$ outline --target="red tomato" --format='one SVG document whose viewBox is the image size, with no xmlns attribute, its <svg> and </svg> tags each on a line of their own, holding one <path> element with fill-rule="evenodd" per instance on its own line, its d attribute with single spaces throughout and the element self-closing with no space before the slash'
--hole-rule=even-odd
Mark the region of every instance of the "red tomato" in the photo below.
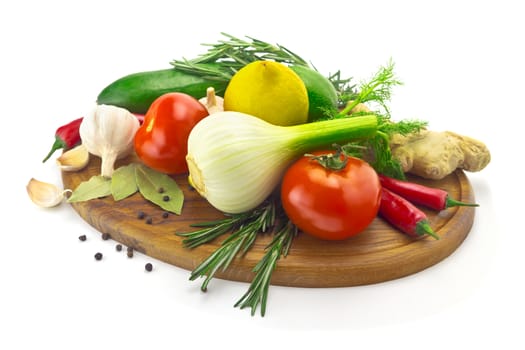
<svg viewBox="0 0 525 350">
<path fill-rule="evenodd" d="M 187 153 L 187 142 L 190 132 L 197 123 L 209 114 L 205 106 L 196 99 L 189 95 L 181 93 L 167 93 L 156 99 L 149 108 L 144 118 L 144 122 L 135 135 L 134 144 L 136 154 L 144 164 L 158 171 L 170 174 L 186 173 L 188 169 L 185 158 Z"/>
<path fill-rule="evenodd" d="M 347 165 L 341 170 L 330 170 L 308 157 L 302 157 L 291 166 L 286 172 L 282 182 L 281 193 L 283 207 L 290 220 L 301 230 L 306 233 L 327 240 L 342 240 L 356 235 L 364 230 L 376 217 L 380 206 L 381 187 L 377 172 L 366 162 L 357 158 L 349 157 Z M 334 153 L 330 151 L 314 152 L 315 155 Z"/>
</svg>

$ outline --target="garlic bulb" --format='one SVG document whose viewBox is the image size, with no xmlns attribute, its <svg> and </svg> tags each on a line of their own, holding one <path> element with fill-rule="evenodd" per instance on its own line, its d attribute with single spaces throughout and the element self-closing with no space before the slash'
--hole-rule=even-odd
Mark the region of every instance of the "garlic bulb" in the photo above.
<svg viewBox="0 0 525 350">
<path fill-rule="evenodd" d="M 377 130 L 377 117 L 373 115 L 345 118 L 285 127 L 273 125 L 253 116 L 238 112 L 228 111 L 214 113 L 200 121 L 192 130 L 188 139 L 188 152 L 186 158 L 190 174 L 189 180 L 192 185 L 212 206 L 221 211 L 232 214 L 244 212 L 253 209 L 264 201 L 279 183 L 286 169 L 295 158 L 307 152 L 339 142 L 360 137 L 366 138 L 375 134 Z"/>
<path fill-rule="evenodd" d="M 67 189 L 65 190 L 61 190 L 56 186 L 50 183 L 45 182 L 41 181 L 31 178 L 26 187 L 27 192 L 31 200 L 38 206 L 48 208 L 53 207 L 58 205 L 62 202 L 64 198 L 66 193 L 71 193 L 71 190 Z"/>
<path fill-rule="evenodd" d="M 107 177 L 111 177 L 113 173 L 115 160 L 126 156 L 133 150 L 133 143 L 135 134 L 140 125 L 138 119 L 126 109 L 110 105 L 97 105 L 93 110 L 84 117 L 79 130 L 82 143 L 88 151 L 88 152 L 101 158 L 101 175 Z"/>
</svg>

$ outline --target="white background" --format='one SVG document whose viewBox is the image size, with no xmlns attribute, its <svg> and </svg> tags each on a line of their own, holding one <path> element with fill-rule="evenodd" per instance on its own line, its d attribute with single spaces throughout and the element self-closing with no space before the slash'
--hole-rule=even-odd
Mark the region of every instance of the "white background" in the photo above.
<svg viewBox="0 0 525 350">
<path fill-rule="evenodd" d="M 2 228 L 0 232 L 0 349 L 84 349 L 93 348 L 162 349 L 187 347 L 274 348 L 327 348 L 334 345 L 355 348 L 433 349 L 485 346 L 509 349 L 523 348 L 524 301 L 523 272 L 524 231 L 521 217 L 523 153 L 522 138 L 524 62 L 523 45 L 523 12 L 516 1 L 353 1 L 289 2 L 269 0 L 256 2 L 206 1 L 129 1 L 125 2 L 99 1 L 19 1 L 0 4 L 0 86 L 1 142 Z M 55 128 L 82 114 L 105 85 L 126 74 L 169 67 L 170 60 L 204 53 L 201 43 L 219 41 L 221 31 L 241 37 L 245 35 L 284 45 L 308 59 L 325 75 L 340 69 L 358 82 L 367 78 L 391 58 L 396 64 L 396 73 L 405 85 L 397 88 L 390 105 L 394 119 L 411 118 L 426 119 L 434 130 L 448 129 L 480 139 L 490 147 L 493 162 L 480 173 L 468 174 L 480 205 L 470 235 L 454 254 L 436 266 L 409 277 L 369 286 L 333 289 L 271 288 L 266 317 L 251 317 L 248 311 L 232 307 L 245 290 L 248 284 L 214 280 L 206 294 L 199 292 L 200 282 L 189 282 L 189 272 L 136 253 L 132 260 L 114 250 L 115 242 L 104 240 L 67 205 L 49 210 L 38 208 L 27 197 L 25 186 L 31 177 L 60 185 L 60 175 L 53 162 L 40 163 L 52 143 Z M 92 258 L 97 250 L 105 254 L 99 263 Z M 150 274 L 143 270 L 147 261 L 155 266 Z M 87 242 L 79 242 L 77 236 L 87 234 Z"/>
</svg>

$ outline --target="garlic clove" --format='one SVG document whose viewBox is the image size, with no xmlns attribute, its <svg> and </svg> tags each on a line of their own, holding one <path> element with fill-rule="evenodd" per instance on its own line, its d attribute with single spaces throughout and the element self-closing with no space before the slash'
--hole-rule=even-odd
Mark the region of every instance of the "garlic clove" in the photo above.
<svg viewBox="0 0 525 350">
<path fill-rule="evenodd" d="M 61 190 L 56 186 L 52 184 L 41 181 L 32 178 L 29 182 L 26 187 L 27 192 L 31 200 L 38 206 L 48 208 L 56 206 L 60 204 L 64 198 L 65 194 L 72 191 L 70 190 Z"/>
<path fill-rule="evenodd" d="M 89 161 L 89 153 L 85 147 L 81 144 L 65 152 L 56 160 L 58 165 L 62 171 L 71 172 L 80 170 L 86 167 Z"/>
<path fill-rule="evenodd" d="M 207 95 L 199 100 L 207 109 L 209 114 L 211 114 L 219 112 L 224 111 L 224 101 L 222 97 L 218 96 L 216 96 L 214 87 L 208 87 L 206 93 L 207 91 Z"/>
</svg>

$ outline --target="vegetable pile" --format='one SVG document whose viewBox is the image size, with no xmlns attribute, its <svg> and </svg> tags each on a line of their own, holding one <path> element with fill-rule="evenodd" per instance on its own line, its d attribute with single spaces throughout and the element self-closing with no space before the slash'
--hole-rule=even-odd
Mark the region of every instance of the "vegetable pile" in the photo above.
<svg viewBox="0 0 525 350">
<path fill-rule="evenodd" d="M 183 238 L 184 247 L 192 249 L 229 233 L 220 247 L 191 272 L 190 280 L 204 277 L 201 289 L 205 291 L 218 270 L 227 268 L 235 259 L 248 251 L 261 233 L 272 233 L 273 238 L 259 263 L 253 267 L 254 278 L 247 291 L 234 306 L 265 314 L 272 273 L 281 257 L 286 257 L 297 234 L 307 234 L 322 240 L 345 240 L 366 232 L 367 227 L 379 216 L 401 232 L 414 239 L 439 238 L 420 205 L 439 212 L 453 206 L 474 206 L 478 204 L 457 202 L 442 190 L 407 182 L 405 174 L 411 172 L 427 179 L 440 179 L 459 169 L 480 171 L 490 162 L 490 153 L 482 142 L 450 132 L 440 133 L 428 130 L 426 122 L 418 120 L 392 121 L 388 106 L 393 88 L 401 84 L 394 75 L 392 61 L 382 68 L 368 81 L 358 84 L 341 77 L 340 71 L 325 77 L 291 50 L 251 38 L 247 41 L 225 34 L 226 39 L 210 46 L 208 52 L 194 59 L 172 60 L 172 68 L 131 74 L 111 83 L 99 93 L 96 105 L 91 113 L 57 129 L 54 144 L 44 162 L 59 148 L 65 149 L 57 161 L 63 171 L 79 171 L 87 165 L 90 156 L 101 157 L 101 172 L 73 189 L 62 190 L 32 178 L 27 187 L 29 196 L 37 205 L 50 207 L 60 204 L 65 198 L 69 203 L 110 196 L 117 202 L 137 193 L 167 211 L 180 215 L 184 214 L 184 195 L 171 175 L 187 173 L 190 184 L 209 204 L 225 214 L 222 220 L 194 224 L 195 231 L 175 233 Z M 114 168 L 115 160 L 135 152 L 140 162 Z"/>
</svg>

